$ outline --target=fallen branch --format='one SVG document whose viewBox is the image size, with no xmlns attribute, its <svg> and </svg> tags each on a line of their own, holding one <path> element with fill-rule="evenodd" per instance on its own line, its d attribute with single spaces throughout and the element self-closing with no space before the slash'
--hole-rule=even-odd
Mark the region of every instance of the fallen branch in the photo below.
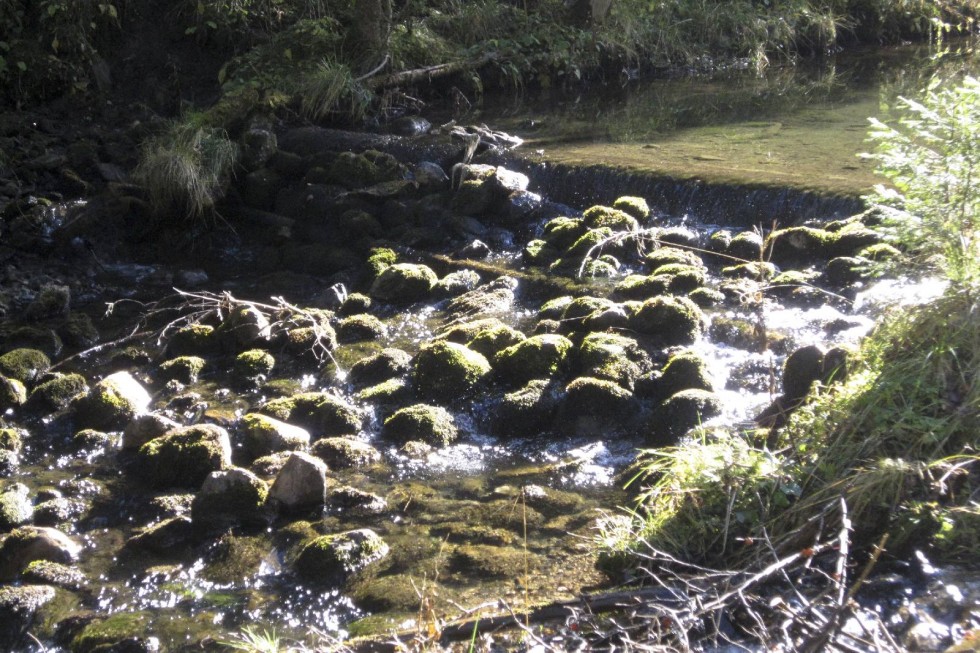
<svg viewBox="0 0 980 653">
<path fill-rule="evenodd" d="M 370 90 L 375 90 L 422 82 L 428 82 L 434 79 L 469 70 L 475 70 L 496 59 L 496 54 L 489 53 L 477 59 L 465 61 L 450 62 L 422 68 L 395 72 L 383 77 L 373 78 L 367 81 L 366 85 Z"/>
</svg>

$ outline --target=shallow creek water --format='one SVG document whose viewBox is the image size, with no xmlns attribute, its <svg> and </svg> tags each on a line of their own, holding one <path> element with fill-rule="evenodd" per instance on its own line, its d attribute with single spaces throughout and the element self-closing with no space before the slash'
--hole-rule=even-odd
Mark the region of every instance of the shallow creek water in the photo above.
<svg viewBox="0 0 980 653">
<path fill-rule="evenodd" d="M 334 481 L 385 497 L 389 508 L 375 517 L 332 512 L 307 515 L 321 533 L 371 526 L 391 545 L 393 556 L 381 577 L 355 589 L 354 598 L 300 584 L 285 566 L 283 536 L 275 530 L 230 532 L 208 546 L 176 549 L 171 555 L 134 555 L 123 548 L 126 539 L 147 522 L 151 495 L 121 469 L 119 453 L 111 448 L 76 453 L 70 448 L 67 425 L 59 421 L 31 426 L 44 435 L 27 442 L 21 467 L 10 480 L 88 500 L 91 507 L 68 531 L 85 546 L 79 566 L 89 579 L 83 591 L 63 595 L 45 614 L 48 638 L 56 620 L 79 610 L 114 615 L 121 624 L 157 637 L 166 651 L 226 637 L 248 624 L 303 638 L 311 627 L 330 635 L 413 626 L 421 596 L 429 597 L 441 617 L 500 598 L 514 606 L 569 597 L 608 583 L 595 568 L 589 544 L 597 516 L 629 503 L 618 476 L 643 441 L 624 432 L 608 437 L 583 437 L 552 431 L 535 437 L 503 440 L 486 431 L 479 397 L 456 412 L 460 441 L 422 456 L 410 456 L 379 440 L 377 417 L 359 436 L 382 450 L 383 461 L 369 467 L 330 473 Z M 600 165 L 714 185 L 749 184 L 853 196 L 873 182 L 867 166 L 853 155 L 861 151 L 867 116 L 879 113 L 880 101 L 918 87 L 936 65 L 961 66 L 964 55 L 949 55 L 937 63 L 918 50 L 806 69 L 776 70 L 765 76 L 726 72 L 727 82 L 697 78 L 654 83 L 596 103 L 591 97 L 553 104 L 545 117 L 535 108 L 522 107 L 522 116 L 502 111 L 488 118 L 494 125 L 519 134 L 552 165 Z M 761 353 L 704 338 L 694 346 L 708 361 L 725 409 L 713 424 L 745 424 L 772 399 L 784 356 L 800 345 L 853 343 L 870 328 L 878 308 L 872 292 L 810 308 L 787 308 L 772 300 L 763 311 L 766 329 L 780 345 Z M 321 374 L 295 374 L 276 386 L 244 392 L 228 390 L 227 377 L 218 373 L 186 389 L 201 394 L 206 405 L 195 407 L 205 420 L 229 425 L 268 397 L 299 389 L 328 389 L 350 396 L 352 390 L 335 368 Z M 389 335 L 364 348 L 342 344 L 337 353 L 340 368 L 385 345 L 414 352 L 446 325 L 438 303 L 404 312 L 383 312 Z M 702 239 L 720 226 L 722 214 L 681 212 L 663 213 L 665 223 L 690 229 Z M 593 200 L 611 202 L 624 188 L 598 198 L 545 184 L 532 176 L 532 190 L 584 208 Z M 543 300 L 535 297 L 498 316 L 519 329 L 528 331 Z M 261 302 L 245 270 L 224 280 L 215 275 L 212 285 Z M 730 307 L 709 312 L 709 318 L 735 317 L 756 321 L 758 314 Z M 517 249 L 496 254 L 495 264 L 518 267 Z M 910 289 L 890 281 L 879 290 L 908 299 Z M 547 499 L 534 502 L 524 487 L 548 488 Z M 141 278 L 141 269 L 114 270 L 120 280 Z M 829 200 L 818 217 L 833 217 L 840 206 Z M 715 269 L 707 285 L 720 281 Z M 807 210 L 821 212 L 819 201 Z"/>
</svg>

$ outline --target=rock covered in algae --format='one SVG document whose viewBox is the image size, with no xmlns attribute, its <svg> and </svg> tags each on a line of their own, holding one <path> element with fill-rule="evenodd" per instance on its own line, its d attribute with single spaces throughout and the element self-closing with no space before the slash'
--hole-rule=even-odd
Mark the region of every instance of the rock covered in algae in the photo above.
<svg viewBox="0 0 980 653">
<path fill-rule="evenodd" d="M 336 469 L 342 469 L 364 466 L 381 460 L 381 454 L 375 447 L 366 442 L 348 437 L 332 437 L 319 440 L 310 448 L 310 453 L 326 462 L 329 468 Z"/>
<path fill-rule="evenodd" d="M 690 351 L 682 351 L 671 356 L 663 369 L 649 377 L 645 377 L 644 382 L 638 384 L 638 392 L 646 398 L 662 401 L 682 390 L 695 389 L 713 391 L 713 385 L 706 361 L 697 353 Z"/>
<path fill-rule="evenodd" d="M 28 487 L 19 483 L 15 483 L 4 489 L 0 494 L 0 533 L 9 531 L 15 528 L 26 524 L 31 521 L 34 513 L 34 506 L 30 500 Z"/>
<path fill-rule="evenodd" d="M 26 385 L 30 385 L 45 371 L 51 366 L 51 361 L 45 353 L 37 349 L 19 348 L 10 351 L 0 356 L 0 375 L 17 380 Z"/>
<path fill-rule="evenodd" d="M 324 504 L 327 488 L 327 465 L 320 459 L 302 452 L 293 452 L 277 475 L 268 495 L 269 501 L 288 511 L 318 506 Z"/>
<path fill-rule="evenodd" d="M 652 431 L 653 438 L 658 444 L 665 445 L 675 444 L 677 440 L 691 429 L 697 427 L 711 418 L 720 414 L 722 409 L 721 402 L 717 395 L 709 391 L 697 389 L 688 389 L 676 393 L 661 403 L 655 412 L 657 421 Z"/>
<path fill-rule="evenodd" d="M 244 450 L 247 456 L 252 459 L 271 454 L 276 452 L 302 449 L 309 445 L 311 438 L 309 431 L 298 426 L 292 425 L 268 416 L 255 413 L 248 413 L 242 419 L 242 429 L 244 436 Z"/>
<path fill-rule="evenodd" d="M 139 414 L 128 423 L 123 431 L 121 446 L 122 450 L 136 450 L 151 440 L 180 427 L 177 422 L 162 414 L 153 412 Z M 83 436 L 85 439 L 98 440 L 96 436 L 91 437 Z M 75 435 L 78 438 L 82 431 Z M 84 431 L 92 431 L 90 428 Z"/>
<path fill-rule="evenodd" d="M 641 334 L 651 336 L 663 346 L 690 345 L 700 338 L 706 321 L 701 309 L 689 299 L 683 297 L 659 296 L 643 302 L 632 316 L 629 322 L 631 328 Z"/>
<path fill-rule="evenodd" d="M 146 633 L 151 620 L 150 613 L 143 611 L 138 612 L 128 611 L 114 614 L 104 618 L 98 618 L 88 623 L 72 638 L 69 648 L 73 653 L 100 653 L 110 651 L 136 651 L 140 652 L 156 650 L 160 644 Z"/>
<path fill-rule="evenodd" d="M 579 346 L 577 354 L 579 371 L 583 375 L 612 381 L 627 389 L 632 390 L 636 380 L 652 366 L 649 356 L 634 339 L 614 333 L 594 332 L 587 335 Z"/>
<path fill-rule="evenodd" d="M 19 380 L 0 375 L 0 412 L 4 412 L 9 409 L 19 407 L 26 403 L 28 397 L 26 387 L 23 382 Z"/>
<path fill-rule="evenodd" d="M 44 560 L 66 564 L 75 562 L 81 550 L 81 546 L 59 530 L 49 527 L 23 526 L 12 531 L 0 545 L 0 582 L 8 582 L 16 578 L 21 571 L 30 563 L 37 560 Z"/>
<path fill-rule="evenodd" d="M 225 469 L 231 466 L 231 444 L 228 432 L 222 427 L 211 424 L 200 424 L 175 429 L 142 445 L 137 452 L 136 467 L 140 480 L 154 488 L 177 487 L 199 487 L 211 472 Z"/>
<path fill-rule="evenodd" d="M 382 432 L 383 437 L 398 442 L 418 441 L 441 446 L 449 444 L 456 440 L 458 432 L 451 414 L 442 407 L 425 404 L 416 404 L 398 410 L 385 420 Z"/>
<path fill-rule="evenodd" d="M 567 359 L 574 346 L 568 338 L 555 334 L 542 334 L 532 336 L 516 344 L 501 351 L 494 359 L 494 365 L 500 376 L 513 385 L 522 385 L 533 379 L 546 379 L 557 375 L 566 365 Z"/>
<path fill-rule="evenodd" d="M 320 585 L 343 585 L 355 576 L 362 576 L 378 565 L 389 553 L 389 547 L 381 537 L 371 529 L 359 529 L 336 534 L 320 536 L 307 543 L 302 549 L 295 560 L 294 567 L 298 575 L 305 581 Z"/>
<path fill-rule="evenodd" d="M 396 263 L 385 268 L 378 276 L 373 283 L 370 292 L 371 297 L 383 301 L 396 304 L 409 304 L 427 299 L 438 281 L 438 277 L 432 269 L 422 264 Z"/>
<path fill-rule="evenodd" d="M 88 393 L 76 399 L 73 404 L 77 422 L 80 426 L 106 430 L 124 427 L 130 420 L 149 406 L 151 398 L 147 390 L 128 372 L 122 371 L 111 374 L 95 384 Z"/>
<path fill-rule="evenodd" d="M 609 380 L 586 377 L 578 377 L 567 385 L 559 407 L 557 426 L 562 432 L 568 432 L 580 435 L 597 435 L 607 433 L 611 427 L 621 427 L 636 412 L 632 392 Z"/>
<path fill-rule="evenodd" d="M 514 391 L 506 393 L 496 408 L 493 419 L 494 432 L 503 437 L 513 437 L 533 435 L 548 427 L 558 404 L 558 389 L 554 383 L 547 379 L 533 379 L 524 386 Z"/>
<path fill-rule="evenodd" d="M 644 198 L 636 196 L 621 196 L 614 201 L 612 208 L 619 210 L 628 214 L 640 221 L 644 221 L 649 217 L 651 212 L 648 203 Z"/>
<path fill-rule="evenodd" d="M 582 217 L 586 226 L 592 229 L 596 229 L 605 227 L 617 232 L 626 231 L 634 231 L 638 230 L 638 222 L 636 218 L 628 213 L 615 208 L 598 205 L 591 207 L 584 212 Z"/>
<path fill-rule="evenodd" d="M 184 384 L 192 384 L 196 383 L 201 372 L 204 368 L 206 364 L 205 360 L 198 356 L 185 355 L 174 358 L 161 363 L 158 369 L 158 375 L 163 380 L 175 380 Z"/>
<path fill-rule="evenodd" d="M 288 423 L 297 425 L 308 430 L 314 440 L 325 437 L 355 434 L 361 430 L 364 418 L 363 412 L 352 404 L 334 394 L 323 392 L 307 392 L 272 400 L 260 408 L 260 412 Z"/>
<path fill-rule="evenodd" d="M 48 413 L 61 410 L 67 407 L 75 397 L 87 391 L 88 387 L 86 380 L 82 375 L 75 373 L 58 374 L 48 380 L 41 383 L 33 389 L 28 399 L 28 408 L 37 412 Z"/>
<path fill-rule="evenodd" d="M 38 585 L 49 585 L 73 591 L 78 591 L 86 585 L 87 579 L 84 573 L 76 567 L 60 563 L 43 560 L 37 560 L 28 564 L 22 574 L 23 583 Z"/>
<path fill-rule="evenodd" d="M 422 346 L 413 361 L 414 368 L 413 377 L 416 390 L 422 398 L 441 403 L 450 403 L 473 392 L 476 388 L 490 373 L 491 367 L 486 358 L 481 354 L 457 343 L 446 341 L 433 341 Z"/>
<path fill-rule="evenodd" d="M 385 348 L 379 352 L 363 358 L 354 363 L 349 370 L 348 379 L 355 387 L 364 387 L 378 384 L 389 379 L 406 374 L 411 368 L 410 364 L 412 357 L 409 353 L 397 348 Z"/>
<path fill-rule="evenodd" d="M 265 502 L 268 491 L 267 484 L 250 471 L 240 468 L 231 468 L 212 472 L 205 480 L 192 502 L 192 522 L 199 528 L 217 530 L 240 524 L 260 526 L 268 523 L 270 515 L 265 508 Z"/>
<path fill-rule="evenodd" d="M 6 651 L 25 650 L 31 649 L 27 636 L 33 624 L 38 611 L 46 604 L 54 599 L 55 591 L 53 587 L 42 585 L 31 585 L 16 587 L 0 587 L 0 650 Z"/>
<path fill-rule="evenodd" d="M 386 335 L 388 330 L 386 326 L 378 317 L 365 313 L 360 313 L 343 318 L 338 324 L 336 330 L 338 342 L 349 343 L 367 340 L 376 340 Z"/>
</svg>

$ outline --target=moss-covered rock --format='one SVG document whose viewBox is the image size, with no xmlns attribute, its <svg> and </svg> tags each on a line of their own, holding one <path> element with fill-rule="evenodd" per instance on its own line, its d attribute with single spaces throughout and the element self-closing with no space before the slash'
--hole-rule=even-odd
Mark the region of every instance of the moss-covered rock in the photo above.
<svg viewBox="0 0 980 653">
<path fill-rule="evenodd" d="M 265 509 L 265 502 L 268 491 L 267 484 L 249 470 L 234 467 L 209 473 L 195 497 L 192 506 L 192 521 L 198 529 L 223 530 L 238 524 L 258 526 L 266 525 L 270 520 L 271 514 Z"/>
<path fill-rule="evenodd" d="M 657 248 L 644 256 L 644 261 L 650 270 L 655 270 L 665 265 L 674 264 L 680 264 L 700 268 L 704 268 L 704 263 L 698 255 L 690 250 L 667 246 Z"/>
<path fill-rule="evenodd" d="M 361 402 L 373 404 L 383 409 L 388 407 L 402 405 L 416 399 L 415 393 L 410 382 L 403 378 L 394 378 L 364 389 L 356 393 L 356 399 Z"/>
<path fill-rule="evenodd" d="M 385 324 L 374 315 L 363 313 L 349 316 L 342 319 L 336 327 L 337 338 L 338 342 L 349 343 L 372 340 L 376 340 L 385 336 L 388 330 Z"/>
<path fill-rule="evenodd" d="M 452 272 L 441 278 L 433 288 L 433 297 L 437 299 L 443 299 L 456 297 L 466 292 L 473 290 L 479 286 L 481 281 L 480 275 L 476 271 L 467 269 Z"/>
<path fill-rule="evenodd" d="M 380 515 L 388 511 L 388 505 L 384 497 L 347 485 L 333 487 L 328 490 L 326 500 L 327 509 L 332 514 L 338 514 L 347 519 L 367 517 Z"/>
<path fill-rule="evenodd" d="M 505 394 L 496 408 L 492 422 L 494 432 L 503 437 L 522 437 L 539 433 L 549 426 L 558 404 L 558 389 L 551 381 L 544 379 L 533 379 L 521 388 Z"/>
<path fill-rule="evenodd" d="M 40 526 L 56 526 L 63 525 L 70 527 L 79 519 L 84 517 L 91 507 L 88 501 L 79 498 L 57 497 L 42 501 L 34 506 L 33 524 Z"/>
<path fill-rule="evenodd" d="M 661 446 L 671 445 L 691 429 L 700 425 L 721 413 L 722 405 L 718 396 L 709 391 L 697 389 L 688 389 L 676 393 L 661 403 L 655 412 L 655 421 L 651 430 L 652 443 Z"/>
<path fill-rule="evenodd" d="M 407 169 L 391 155 L 373 150 L 368 150 L 362 153 L 341 152 L 332 162 L 327 173 L 327 179 L 330 183 L 339 185 L 351 189 L 360 188 L 388 181 L 403 179 L 407 174 Z"/>
<path fill-rule="evenodd" d="M 564 330 L 575 331 L 585 328 L 586 321 L 595 314 L 606 310 L 616 304 L 610 299 L 587 296 L 573 298 L 563 309 L 560 319 Z"/>
<path fill-rule="evenodd" d="M 566 386 L 564 395 L 561 400 L 557 420 L 557 427 L 561 432 L 579 435 L 599 435 L 608 433 L 610 428 L 624 426 L 636 411 L 632 393 L 612 381 L 590 377 L 578 377 Z"/>
<path fill-rule="evenodd" d="M 724 267 L 721 271 L 722 275 L 728 278 L 746 278 L 758 281 L 767 281 L 772 278 L 777 274 L 777 268 L 773 263 L 765 261 L 755 261 Z"/>
<path fill-rule="evenodd" d="M 137 452 L 136 467 L 138 478 L 151 487 L 157 488 L 176 487 L 198 488 L 211 472 L 223 470 L 231 466 L 231 444 L 228 432 L 220 426 L 209 424 L 201 424 L 176 429 L 141 446 Z"/>
<path fill-rule="evenodd" d="M 142 385 L 128 372 L 123 371 L 111 374 L 95 384 L 88 393 L 75 398 L 72 405 L 74 409 L 77 423 L 80 427 L 110 430 L 122 428 L 136 415 L 146 410 L 150 403 L 150 395 Z"/>
<path fill-rule="evenodd" d="M 398 410 L 385 420 L 382 430 L 382 437 L 392 441 L 402 443 L 410 441 L 420 441 L 439 446 L 444 446 L 456 440 L 458 432 L 452 415 L 442 407 L 425 404 L 416 404 Z"/>
<path fill-rule="evenodd" d="M 0 413 L 7 411 L 9 409 L 16 408 L 26 403 L 28 396 L 26 386 L 19 380 L 0 375 Z"/>
<path fill-rule="evenodd" d="M 542 267 L 547 266 L 559 259 L 561 255 L 561 251 L 551 244 L 542 239 L 533 239 L 526 244 L 522 250 L 522 259 L 525 264 L 535 266 Z"/>
<path fill-rule="evenodd" d="M 637 231 L 639 227 L 637 219 L 628 213 L 614 208 L 598 205 L 588 208 L 583 214 L 583 221 L 587 227 L 591 229 L 608 228 L 615 232 L 632 231 Z"/>
<path fill-rule="evenodd" d="M 324 392 L 307 392 L 273 400 L 264 405 L 259 411 L 282 421 L 297 425 L 308 430 L 314 440 L 325 437 L 355 434 L 361 430 L 364 418 L 363 412 L 345 400 L 333 394 Z"/>
<path fill-rule="evenodd" d="M 9 651 L 31 650 L 36 639 L 28 639 L 28 635 L 41 608 L 55 598 L 55 591 L 53 587 L 42 585 L 32 585 L 17 587 L 0 587 L 0 650 Z"/>
<path fill-rule="evenodd" d="M 345 469 L 365 466 L 381 460 L 381 453 L 373 446 L 365 442 L 351 438 L 337 437 L 319 439 L 311 448 L 310 453 L 327 463 L 328 467 L 332 469 Z"/>
<path fill-rule="evenodd" d="M 66 564 L 74 562 L 81 550 L 80 546 L 61 531 L 50 527 L 22 526 L 12 531 L 0 544 L 0 582 L 8 582 L 16 578 L 31 561 L 44 560 Z"/>
<path fill-rule="evenodd" d="M 272 327 L 269 317 L 257 306 L 245 303 L 231 307 L 214 334 L 226 349 L 235 350 L 244 347 L 261 347 L 272 338 Z"/>
<path fill-rule="evenodd" d="M 501 351 L 494 359 L 494 366 L 499 375 L 510 384 L 517 386 L 525 384 L 533 379 L 547 379 L 555 376 L 566 367 L 567 360 L 574 346 L 572 342 L 564 336 L 552 334 L 533 335 L 516 344 Z"/>
<path fill-rule="evenodd" d="M 253 459 L 271 454 L 276 452 L 302 449 L 308 446 L 311 440 L 311 435 L 306 429 L 257 413 L 248 413 L 242 419 L 243 445 L 244 453 L 249 459 Z"/>
<path fill-rule="evenodd" d="M 62 318 L 67 316 L 71 299 L 69 287 L 62 285 L 51 284 L 43 286 L 25 310 L 24 315 L 25 319 L 31 321 L 38 321 L 55 318 Z"/>
<path fill-rule="evenodd" d="M 429 298 L 433 288 L 438 281 L 438 277 L 432 269 L 425 265 L 404 263 L 397 263 L 387 267 L 380 273 L 371 286 L 370 294 L 373 298 L 393 304 L 409 304 Z"/>
<path fill-rule="evenodd" d="M 182 356 L 204 356 L 215 352 L 218 340 L 215 336 L 215 329 L 212 325 L 202 324 L 192 324 L 178 330 L 167 341 L 166 351 L 167 355 L 174 358 Z"/>
<path fill-rule="evenodd" d="M 36 560 L 27 565 L 21 576 L 23 583 L 38 585 L 48 585 L 72 591 L 81 590 L 87 583 L 87 578 L 83 572 L 74 566 L 43 560 Z"/>
<path fill-rule="evenodd" d="M 627 389 L 632 389 L 637 378 L 650 369 L 652 364 L 648 355 L 634 339 L 612 333 L 597 332 L 588 334 L 583 340 L 578 349 L 578 368 L 581 375 L 609 380 Z"/>
<path fill-rule="evenodd" d="M 389 547 L 379 535 L 370 529 L 359 529 L 315 538 L 304 546 L 297 557 L 294 564 L 295 571 L 304 581 L 319 585 L 344 585 L 356 576 L 362 577 L 385 558 L 389 552 Z"/>
<path fill-rule="evenodd" d="M 477 387 L 490 373 L 491 367 L 486 358 L 481 354 L 457 343 L 438 340 L 422 346 L 413 361 L 413 375 L 416 391 L 424 399 L 441 403 L 450 403 L 473 392 Z"/>
<path fill-rule="evenodd" d="M 636 196 L 621 196 L 614 201 L 612 208 L 626 213 L 639 221 L 646 221 L 650 216 L 651 211 L 647 202 L 644 198 Z"/>
<path fill-rule="evenodd" d="M 694 389 L 713 391 L 713 386 L 706 362 L 700 355 L 692 351 L 682 351 L 672 355 L 662 370 L 650 378 L 648 382 L 638 384 L 637 392 L 648 398 L 658 401 L 662 401 L 683 390 Z"/>
<path fill-rule="evenodd" d="M 870 261 L 859 257 L 842 257 L 832 258 L 827 264 L 824 275 L 827 284 L 832 287 L 842 289 L 857 283 L 870 279 L 872 276 L 869 270 Z"/>
<path fill-rule="evenodd" d="M 482 315 L 506 312 L 511 310 L 515 296 L 515 291 L 518 286 L 518 280 L 514 277 L 503 275 L 491 280 L 484 284 L 453 299 L 446 305 L 445 310 L 447 317 L 458 320 L 472 320 Z"/>
<path fill-rule="evenodd" d="M 349 294 L 344 300 L 338 310 L 338 315 L 345 317 L 368 312 L 372 305 L 372 300 L 368 295 L 357 292 Z"/>
<path fill-rule="evenodd" d="M 558 251 L 562 251 L 570 247 L 587 232 L 588 228 L 581 218 L 561 217 L 556 217 L 546 223 L 543 228 L 542 239 L 552 248 Z"/>
<path fill-rule="evenodd" d="M 743 231 L 733 237 L 729 243 L 726 252 L 729 256 L 739 259 L 743 262 L 757 262 L 762 260 L 764 240 L 760 232 L 754 231 Z"/>
<path fill-rule="evenodd" d="M 114 440 L 110 434 L 93 429 L 83 429 L 76 432 L 72 437 L 72 444 L 76 449 L 85 450 L 99 449 L 111 446 Z"/>
<path fill-rule="evenodd" d="M 287 511 L 314 508 L 324 504 L 327 488 L 327 464 L 320 459 L 303 452 L 292 452 L 278 473 L 268 495 L 269 503 Z"/>
<path fill-rule="evenodd" d="M 49 413 L 67 408 L 74 398 L 88 390 L 88 385 L 85 381 L 85 377 L 80 374 L 72 373 L 68 374 L 58 374 L 44 382 L 39 384 L 32 390 L 26 405 L 32 410 L 45 413 Z"/>
<path fill-rule="evenodd" d="M 565 295 L 554 298 L 547 301 L 543 304 L 538 311 L 537 316 L 540 320 L 557 320 L 561 318 L 565 310 L 568 306 L 575 298 L 569 295 Z"/>
<path fill-rule="evenodd" d="M 856 256 L 872 261 L 878 262 L 895 260 L 902 257 L 902 252 L 892 245 L 885 243 L 877 243 L 863 248 L 857 252 Z"/>
<path fill-rule="evenodd" d="M 482 329 L 467 343 L 467 347 L 481 354 L 489 360 L 493 359 L 497 353 L 526 339 L 523 333 L 509 326 L 498 321 L 498 323 Z"/>
<path fill-rule="evenodd" d="M 23 439 L 27 433 L 15 428 L 6 427 L 0 429 L 0 450 L 15 452 L 19 452 L 23 445 Z"/>
<path fill-rule="evenodd" d="M 9 531 L 30 522 L 34 513 L 34 507 L 29 497 L 29 490 L 24 484 L 16 483 L 0 491 L 0 533 Z"/>
<path fill-rule="evenodd" d="M 152 618 L 148 612 L 135 612 L 129 611 L 117 613 L 105 618 L 96 619 L 88 623 L 72 640 L 69 647 L 72 653 L 99 653 L 118 650 L 147 650 L 149 636 L 147 630 Z"/>
<path fill-rule="evenodd" d="M 73 347 L 82 348 L 90 348 L 99 342 L 100 335 L 92 320 L 87 314 L 76 312 L 71 312 L 58 328 L 58 333 L 65 343 Z"/>
<path fill-rule="evenodd" d="M 386 348 L 374 354 L 361 359 L 352 365 L 348 374 L 348 380 L 356 387 L 362 388 L 380 383 L 389 379 L 405 375 L 411 368 L 411 355 L 403 350 L 395 348 Z"/>
<path fill-rule="evenodd" d="M 372 280 L 378 277 L 387 268 L 397 263 L 398 257 L 395 251 L 389 248 L 373 248 L 369 253 L 366 263 Z"/>
<path fill-rule="evenodd" d="M 643 300 L 668 293 L 673 277 L 669 275 L 645 275 L 631 274 L 619 281 L 613 290 L 615 298 L 623 300 Z"/>
<path fill-rule="evenodd" d="M 715 307 L 723 303 L 725 299 L 725 295 L 719 291 L 712 288 L 702 287 L 694 290 L 688 294 L 688 298 L 698 306 L 703 309 Z"/>
<path fill-rule="evenodd" d="M 123 450 L 135 450 L 151 440 L 179 427 L 179 423 L 160 413 L 152 412 L 150 413 L 141 413 L 128 422 L 123 432 L 121 444 Z M 94 429 L 84 429 L 75 435 L 79 442 L 86 441 L 97 442 L 101 440 L 99 436 L 91 434 Z"/>
<path fill-rule="evenodd" d="M 595 229 L 589 229 L 569 247 L 563 252 L 563 257 L 572 261 L 576 269 L 583 258 L 590 254 L 594 256 L 617 249 L 611 241 L 614 235 L 613 230 L 607 227 Z"/>
<path fill-rule="evenodd" d="M 652 337 L 663 346 L 688 345 L 692 344 L 701 336 L 706 320 L 700 308 L 690 300 L 683 297 L 661 296 L 644 301 L 630 320 L 630 327 L 638 333 Z"/>
<path fill-rule="evenodd" d="M 799 400 L 806 396 L 814 382 L 822 378 L 825 353 L 823 349 L 816 345 L 809 345 L 798 349 L 788 356 L 784 364 L 782 377 L 783 395 L 790 400 Z"/>
<path fill-rule="evenodd" d="M 493 546 L 481 544 L 467 544 L 456 547 L 450 559 L 450 570 L 474 578 L 488 578 L 507 579 L 522 578 L 531 570 L 536 570 L 541 563 L 538 555 L 513 547 Z"/>
<path fill-rule="evenodd" d="M 193 356 L 185 355 L 170 359 L 160 364 L 158 371 L 158 375 L 160 379 L 165 381 L 174 380 L 184 384 L 193 384 L 197 382 L 200 374 L 206 364 L 205 360 L 198 356 Z"/>
<path fill-rule="evenodd" d="M 267 351 L 263 349 L 251 349 L 242 352 L 236 356 L 233 367 L 233 373 L 240 381 L 249 382 L 253 382 L 258 379 L 267 377 L 271 372 L 275 365 L 275 358 Z"/>
<path fill-rule="evenodd" d="M 763 344 L 765 335 L 761 325 L 756 321 L 735 315 L 716 315 L 712 320 L 709 330 L 709 335 L 712 340 L 728 346 L 749 351 L 758 351 Z"/>
<path fill-rule="evenodd" d="M 0 355 L 0 375 L 17 380 L 28 386 L 32 385 L 35 380 L 52 365 L 47 355 L 36 349 L 19 348 Z"/>
</svg>

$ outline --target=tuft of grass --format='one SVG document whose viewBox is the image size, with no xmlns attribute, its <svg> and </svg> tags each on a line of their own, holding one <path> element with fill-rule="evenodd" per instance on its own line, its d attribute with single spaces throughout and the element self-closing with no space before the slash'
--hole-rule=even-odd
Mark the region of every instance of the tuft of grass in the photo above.
<svg viewBox="0 0 980 653">
<path fill-rule="evenodd" d="M 373 98 L 373 94 L 361 85 L 353 76 L 348 66 L 335 60 L 325 59 L 300 80 L 298 93 L 300 98 L 301 110 L 304 115 L 317 120 L 323 119 L 334 113 L 342 114 L 352 121 L 357 122 L 365 116 Z"/>
<path fill-rule="evenodd" d="M 147 188 L 154 211 L 160 219 L 177 221 L 203 218 L 211 213 L 216 202 L 223 196 L 232 174 L 239 155 L 238 145 L 231 141 L 223 130 L 197 125 L 191 120 L 181 123 L 175 123 L 164 133 L 144 144 L 135 176 Z"/>
<path fill-rule="evenodd" d="M 221 642 L 222 645 L 232 650 L 248 653 L 279 653 L 284 650 L 281 639 L 275 630 L 259 630 L 250 626 L 245 626 L 232 640 Z"/>
</svg>

